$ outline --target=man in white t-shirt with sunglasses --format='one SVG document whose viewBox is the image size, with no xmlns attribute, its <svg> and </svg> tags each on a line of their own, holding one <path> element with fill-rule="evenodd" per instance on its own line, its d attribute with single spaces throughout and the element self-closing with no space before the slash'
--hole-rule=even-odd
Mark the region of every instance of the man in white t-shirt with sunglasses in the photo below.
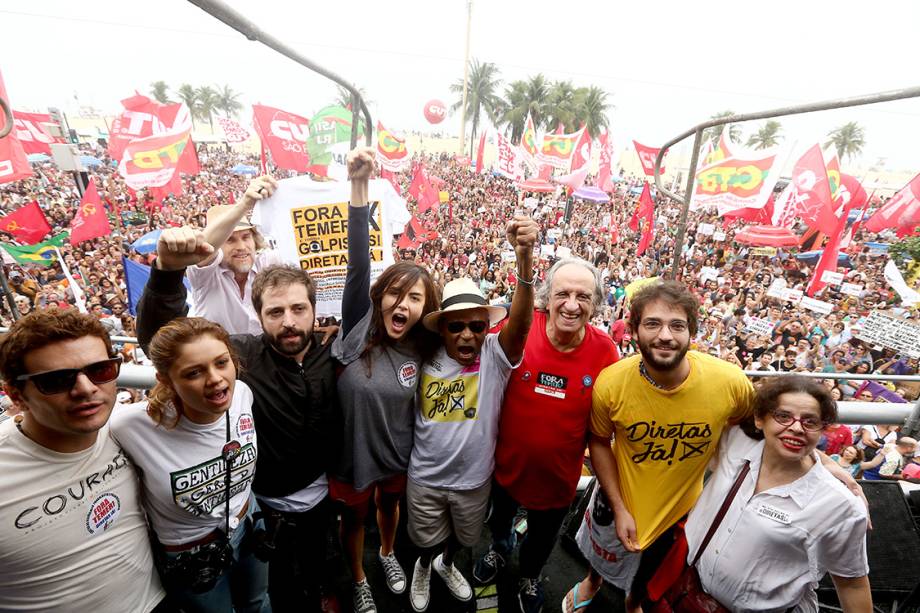
<svg viewBox="0 0 920 613">
<path fill-rule="evenodd" d="M 0 566 L 0 611 L 27 610 L 79 610 L 97 613 L 148 612 L 158 607 L 165 595 L 153 566 L 137 475 L 118 444 L 109 436 L 108 420 L 114 406 L 121 357 L 116 357 L 105 329 L 97 319 L 70 309 L 49 308 L 36 311 L 16 321 L 0 342 L 0 376 L 16 416 L 0 424 Z"/>
</svg>

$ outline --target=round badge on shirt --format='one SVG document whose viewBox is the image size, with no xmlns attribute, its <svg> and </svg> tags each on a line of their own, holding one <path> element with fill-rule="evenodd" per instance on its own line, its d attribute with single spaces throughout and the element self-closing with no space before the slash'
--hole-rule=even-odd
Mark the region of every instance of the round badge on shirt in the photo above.
<svg viewBox="0 0 920 613">
<path fill-rule="evenodd" d="M 120 512 L 121 505 L 119 497 L 112 493 L 104 493 L 97 497 L 90 506 L 86 521 L 86 526 L 89 533 L 93 535 L 103 532 L 114 523 Z"/>
<path fill-rule="evenodd" d="M 397 379 L 402 386 L 408 388 L 414 388 L 417 382 L 418 368 L 417 363 L 410 361 L 401 364 L 397 370 Z"/>
</svg>

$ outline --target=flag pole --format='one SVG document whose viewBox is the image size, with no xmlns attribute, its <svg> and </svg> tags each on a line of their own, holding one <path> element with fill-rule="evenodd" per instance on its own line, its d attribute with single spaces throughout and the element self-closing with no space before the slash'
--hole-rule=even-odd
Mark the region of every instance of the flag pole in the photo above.
<svg viewBox="0 0 920 613">
<path fill-rule="evenodd" d="M 14 322 L 20 318 L 20 314 L 17 309 L 15 303 L 7 278 L 6 273 L 2 265 L 0 268 L 0 286 L 6 298 L 11 311 Z"/>
<path fill-rule="evenodd" d="M 470 38 L 471 22 L 472 0 L 467 0 L 467 22 L 464 59 L 463 87 L 461 107 L 461 128 L 459 154 L 463 155 L 465 148 L 466 109 L 468 97 L 469 61 Z"/>
</svg>

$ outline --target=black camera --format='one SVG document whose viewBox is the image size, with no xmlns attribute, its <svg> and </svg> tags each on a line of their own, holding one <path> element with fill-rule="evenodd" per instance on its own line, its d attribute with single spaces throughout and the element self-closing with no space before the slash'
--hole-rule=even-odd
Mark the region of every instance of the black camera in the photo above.
<svg viewBox="0 0 920 613">
<path fill-rule="evenodd" d="M 174 559 L 163 555 L 161 567 L 162 577 L 165 583 L 200 594 L 210 591 L 216 584 L 220 577 L 233 564 L 233 548 L 226 537 L 222 536 L 216 540 L 189 551 L 180 552 Z"/>
</svg>

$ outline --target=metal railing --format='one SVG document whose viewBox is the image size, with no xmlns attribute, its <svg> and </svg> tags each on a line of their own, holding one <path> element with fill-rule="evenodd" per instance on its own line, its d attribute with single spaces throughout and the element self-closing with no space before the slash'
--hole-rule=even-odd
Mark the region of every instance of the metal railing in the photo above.
<svg viewBox="0 0 920 613">
<path fill-rule="evenodd" d="M 920 86 L 853 97 L 784 107 L 758 112 L 732 115 L 727 117 L 711 119 L 700 123 L 668 141 L 662 145 L 655 160 L 654 171 L 655 184 L 659 192 L 682 204 L 672 258 L 672 265 L 666 276 L 673 280 L 676 276 L 686 231 L 690 203 L 693 193 L 703 131 L 708 128 L 735 123 L 775 117 L 851 107 L 911 98 L 920 97 Z M 694 139 L 685 192 L 683 196 L 676 194 L 663 186 L 661 180 L 661 167 L 664 155 L 670 147 L 690 136 L 694 134 Z"/>
</svg>

